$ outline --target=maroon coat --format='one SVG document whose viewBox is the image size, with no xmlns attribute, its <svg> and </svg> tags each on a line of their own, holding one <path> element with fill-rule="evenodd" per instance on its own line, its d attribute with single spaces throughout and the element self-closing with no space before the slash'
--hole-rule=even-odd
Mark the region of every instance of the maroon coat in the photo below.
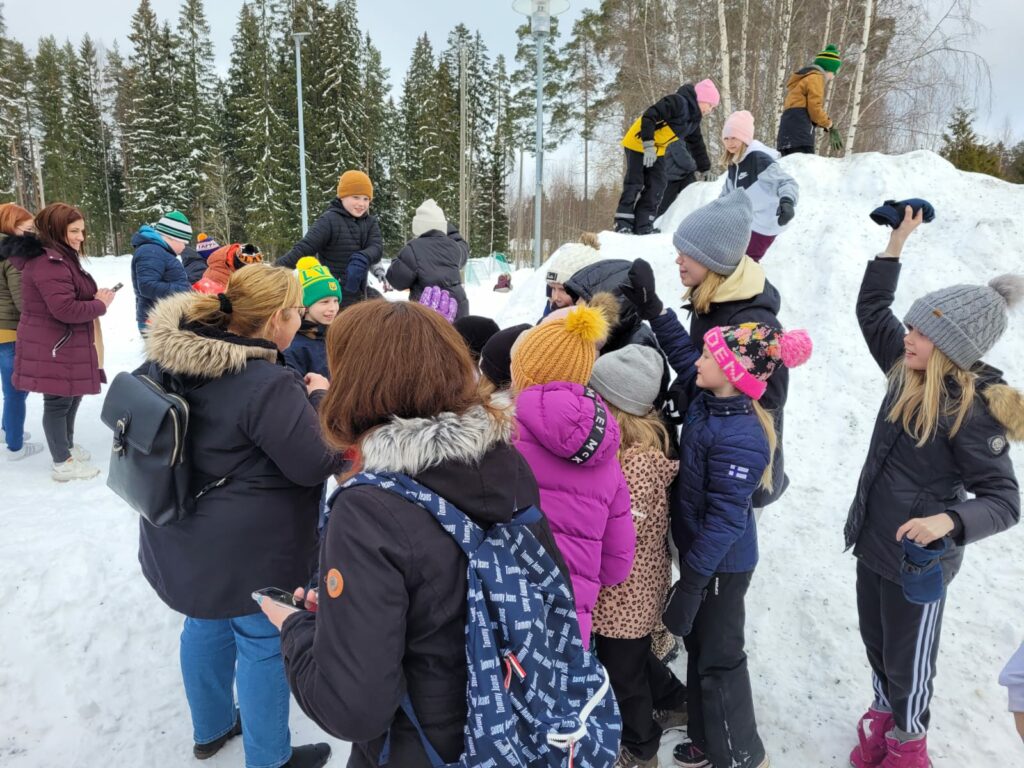
<svg viewBox="0 0 1024 768">
<path fill-rule="evenodd" d="M 96 298 L 97 283 L 82 267 L 77 254 L 67 248 L 44 248 L 37 246 L 18 256 L 11 256 L 12 263 L 22 270 L 22 310 L 19 323 L 13 383 L 19 390 L 62 396 L 75 396 L 100 393 L 100 384 L 107 379 L 99 367 L 95 339 L 94 320 L 106 312 L 106 306 Z"/>
</svg>

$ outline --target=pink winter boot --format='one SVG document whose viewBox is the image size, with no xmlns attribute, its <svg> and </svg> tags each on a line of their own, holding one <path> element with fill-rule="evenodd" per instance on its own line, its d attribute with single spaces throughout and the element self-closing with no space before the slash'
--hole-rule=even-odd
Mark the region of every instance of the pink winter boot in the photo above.
<svg viewBox="0 0 1024 768">
<path fill-rule="evenodd" d="M 853 768 L 877 768 L 881 765 L 887 754 L 886 735 L 894 726 L 894 721 L 891 713 L 870 708 L 862 717 L 858 724 L 858 735 L 859 743 L 852 751 L 850 757 L 850 763 Z"/>
<path fill-rule="evenodd" d="M 931 763 L 928 756 L 927 749 L 926 736 L 922 735 L 907 741 L 900 741 L 894 730 L 886 738 L 888 753 L 882 764 L 882 768 L 931 768 Z"/>
</svg>

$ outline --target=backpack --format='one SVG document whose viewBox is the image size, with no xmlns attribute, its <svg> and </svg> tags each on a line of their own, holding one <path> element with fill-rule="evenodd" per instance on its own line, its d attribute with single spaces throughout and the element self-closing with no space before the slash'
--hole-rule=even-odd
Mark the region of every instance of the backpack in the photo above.
<svg viewBox="0 0 1024 768">
<path fill-rule="evenodd" d="M 120 372 L 114 379 L 108 390 L 102 406 L 101 421 L 115 432 L 106 485 L 154 526 L 166 526 L 192 514 L 197 500 L 208 491 L 227 482 L 227 477 L 209 483 L 197 493 L 192 492 L 192 473 L 186 457 L 187 436 L 189 423 L 189 405 L 182 395 L 168 390 L 153 378 L 141 373 Z"/>
<path fill-rule="evenodd" d="M 400 705 L 417 731 L 433 768 L 568 766 L 572 768 L 610 768 L 617 758 L 621 733 L 619 713 L 607 673 L 592 654 L 583 648 L 572 595 L 556 565 L 527 526 L 543 520 L 536 506 L 520 511 L 509 523 L 497 524 L 485 531 L 451 503 L 403 474 L 361 473 L 343 486 L 374 485 L 426 509 L 460 546 L 467 557 L 467 717 L 464 733 L 464 752 L 457 763 L 446 764 L 426 739 L 407 693 Z M 388 763 L 390 736 L 381 753 L 379 765 Z"/>
</svg>

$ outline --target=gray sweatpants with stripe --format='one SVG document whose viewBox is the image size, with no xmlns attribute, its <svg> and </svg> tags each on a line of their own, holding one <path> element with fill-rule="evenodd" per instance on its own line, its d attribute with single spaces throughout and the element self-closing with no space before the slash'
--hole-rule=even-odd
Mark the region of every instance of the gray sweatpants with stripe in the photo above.
<svg viewBox="0 0 1024 768">
<path fill-rule="evenodd" d="M 883 711 L 891 711 L 897 727 L 909 734 L 926 733 L 929 724 L 931 700 L 945 599 L 923 606 L 908 602 L 904 597 L 901 586 L 884 578 L 858 561 L 857 570 L 857 597 L 860 631 L 873 674 L 874 708 Z"/>
</svg>

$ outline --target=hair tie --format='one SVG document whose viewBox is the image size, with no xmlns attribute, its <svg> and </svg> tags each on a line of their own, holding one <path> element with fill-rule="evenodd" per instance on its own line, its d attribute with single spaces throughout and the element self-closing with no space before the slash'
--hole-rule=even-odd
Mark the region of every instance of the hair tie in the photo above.
<svg viewBox="0 0 1024 768">
<path fill-rule="evenodd" d="M 228 296 L 224 293 L 218 293 L 217 298 L 219 302 L 219 308 L 222 313 L 230 315 L 234 309 Z"/>
</svg>

